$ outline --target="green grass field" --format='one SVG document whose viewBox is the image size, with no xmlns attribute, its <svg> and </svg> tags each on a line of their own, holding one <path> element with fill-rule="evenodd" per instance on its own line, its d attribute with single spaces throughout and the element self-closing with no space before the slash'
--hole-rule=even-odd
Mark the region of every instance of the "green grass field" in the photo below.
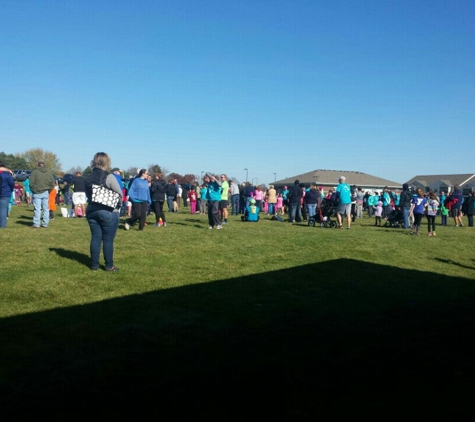
<svg viewBox="0 0 475 422">
<path fill-rule="evenodd" d="M 475 333 L 474 228 L 449 226 L 437 228 L 438 237 L 428 237 L 424 220 L 421 237 L 410 236 L 400 229 L 374 227 L 372 219 L 357 220 L 349 231 L 270 221 L 264 214 L 259 224 L 243 223 L 233 215 L 222 231 L 208 230 L 207 217 L 189 214 L 187 209 L 175 214 L 167 213 L 168 228 L 154 228 L 152 214 L 144 231 L 124 230 L 122 221 L 115 242 L 115 262 L 120 272 L 89 271 L 89 228 L 86 219 L 62 218 L 60 211 L 47 229 L 30 230 L 33 209 L 18 205 L 13 209 L 6 229 L 1 231 L 0 292 L 0 420 L 23 420 L 35 414 L 53 420 L 113 419 L 118 420 L 149 420 L 172 417 L 192 417 L 199 420 L 237 420 L 257 418 L 264 420 L 308 420 L 363 416 L 374 418 L 422 417 L 426 420 L 473 418 L 472 389 L 475 372 L 471 342 Z"/>
</svg>

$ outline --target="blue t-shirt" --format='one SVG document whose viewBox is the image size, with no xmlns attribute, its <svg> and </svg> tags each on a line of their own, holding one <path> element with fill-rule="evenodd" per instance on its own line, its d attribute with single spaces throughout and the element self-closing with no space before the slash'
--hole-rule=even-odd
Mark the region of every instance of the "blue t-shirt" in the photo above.
<svg viewBox="0 0 475 422">
<path fill-rule="evenodd" d="M 413 204 L 415 205 L 413 210 L 413 214 L 423 214 L 424 212 L 425 205 L 427 202 L 427 198 L 423 197 L 415 196 L 412 201 Z"/>
<path fill-rule="evenodd" d="M 341 183 L 336 187 L 336 192 L 339 193 L 339 197 L 341 205 L 342 204 L 349 204 L 352 202 L 351 199 L 351 189 L 349 185 L 345 183 Z"/>
</svg>

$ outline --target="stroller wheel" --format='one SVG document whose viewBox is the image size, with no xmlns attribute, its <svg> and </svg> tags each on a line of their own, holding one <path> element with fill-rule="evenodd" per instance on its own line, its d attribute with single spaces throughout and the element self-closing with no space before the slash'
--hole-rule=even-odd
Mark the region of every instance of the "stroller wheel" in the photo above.
<svg viewBox="0 0 475 422">
<path fill-rule="evenodd" d="M 315 227 L 315 220 L 311 218 L 308 220 L 308 226 Z"/>
<path fill-rule="evenodd" d="M 320 225 L 321 228 L 327 228 L 328 226 L 326 220 L 324 223 L 323 221 Z"/>
<path fill-rule="evenodd" d="M 332 228 L 336 228 L 337 227 L 337 223 L 333 221 L 332 220 L 330 227 Z"/>
</svg>

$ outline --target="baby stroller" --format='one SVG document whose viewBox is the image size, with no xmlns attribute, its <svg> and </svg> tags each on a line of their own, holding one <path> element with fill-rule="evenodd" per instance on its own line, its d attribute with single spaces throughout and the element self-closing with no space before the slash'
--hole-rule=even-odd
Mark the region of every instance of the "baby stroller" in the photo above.
<svg viewBox="0 0 475 422">
<path fill-rule="evenodd" d="M 316 214 L 309 218 L 308 225 L 314 227 L 319 223 L 321 228 L 329 228 L 327 227 L 335 228 L 337 225 L 336 221 L 332 220 L 331 217 L 334 213 L 334 207 L 332 202 L 324 199 L 322 202 L 321 208 L 318 209 Z"/>
<path fill-rule="evenodd" d="M 390 212 L 386 221 L 385 226 L 393 227 L 394 228 L 403 227 L 404 225 L 404 219 L 402 211 L 398 210 L 394 210 Z"/>
</svg>

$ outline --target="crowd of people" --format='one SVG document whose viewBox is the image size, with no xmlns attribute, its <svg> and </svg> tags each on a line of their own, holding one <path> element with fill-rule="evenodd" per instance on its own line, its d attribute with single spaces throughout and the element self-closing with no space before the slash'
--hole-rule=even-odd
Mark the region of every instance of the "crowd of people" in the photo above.
<svg viewBox="0 0 475 422">
<path fill-rule="evenodd" d="M 436 218 L 440 215 L 440 225 L 445 226 L 449 218 L 453 218 L 455 228 L 463 226 L 463 216 L 467 215 L 469 227 L 473 227 L 475 193 L 471 192 L 464 198 L 460 186 L 456 186 L 447 196 L 444 191 L 438 195 L 435 191 L 423 192 L 421 188 L 414 191 L 405 183 L 402 190 L 392 190 L 386 187 L 379 192 L 365 191 L 360 187 L 347 185 L 345 176 L 339 177 L 337 186 L 325 192 L 324 188 L 315 184 L 307 186 L 295 180 L 293 185 L 277 191 L 273 185 L 266 188 L 246 182 L 240 184 L 228 179 L 225 173 L 218 177 L 208 173 L 204 176 L 202 183 L 195 182 L 185 189 L 174 178 L 166 181 L 163 173 L 150 174 L 146 169 L 140 169 L 134 177 L 124 183 L 118 168 L 111 168 L 111 158 L 105 153 L 99 151 L 91 162 L 92 171 L 86 178 L 78 171 L 70 183 L 66 182 L 61 186 L 42 160 L 38 161 L 37 167 L 22 185 L 13 181 L 13 172 L 0 161 L 0 228 L 5 228 L 11 207 L 24 201 L 28 206 L 33 205 L 34 211 L 32 229 L 47 228 L 56 211 L 56 205 L 62 205 L 67 211 L 62 215 L 87 219 L 91 233 L 90 253 L 91 257 L 91 270 L 98 271 L 101 246 L 103 250 L 106 271 L 118 271 L 113 259 L 113 244 L 121 215 L 125 217 L 124 228 L 128 230 L 138 224 L 138 230 L 145 230 L 147 216 L 153 213 L 155 217 L 155 227 L 166 227 L 165 203 L 170 213 L 178 212 L 182 206 L 189 207 L 190 214 L 207 215 L 210 229 L 222 229 L 228 222 L 228 215 L 240 215 L 243 222 L 258 222 L 261 214 L 277 217 L 281 222 L 286 214 L 290 223 L 307 221 L 325 210 L 337 220 L 337 227 L 341 229 L 346 218 L 346 229 L 351 229 L 351 223 L 367 214 L 370 219 L 374 216 L 374 226 L 390 225 L 407 229 L 411 235 L 419 235 L 423 218 L 427 219 L 428 236 L 436 236 Z M 95 185 L 103 186 L 121 197 L 114 208 L 91 200 L 92 190 Z"/>
</svg>

